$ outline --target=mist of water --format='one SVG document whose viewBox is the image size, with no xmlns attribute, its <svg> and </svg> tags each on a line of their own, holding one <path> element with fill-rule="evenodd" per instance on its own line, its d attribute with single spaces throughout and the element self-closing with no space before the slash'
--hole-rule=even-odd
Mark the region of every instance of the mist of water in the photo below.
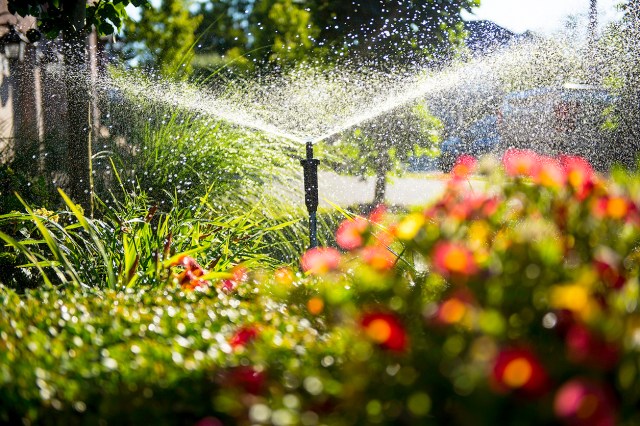
<svg viewBox="0 0 640 426">
<path fill-rule="evenodd" d="M 191 111 L 299 143 L 332 139 L 346 131 L 389 115 L 394 111 L 420 101 L 445 123 L 444 137 L 462 132 L 477 119 L 495 113 L 508 93 L 539 87 L 560 87 L 568 83 L 582 83 L 601 84 L 620 64 L 610 60 L 606 49 L 595 50 L 586 43 L 584 37 L 560 33 L 551 38 L 529 37 L 493 50 L 488 54 L 451 60 L 436 67 L 411 64 L 398 64 L 381 71 L 373 67 L 336 66 L 332 67 L 301 66 L 288 73 L 264 74 L 231 82 L 219 88 L 183 82 L 170 82 L 140 74 L 128 73 L 115 79 L 107 78 L 101 85 L 121 92 L 129 98 L 158 102 L 177 108 Z M 523 127 L 548 126 L 545 121 L 522 122 Z M 403 131 L 402 127 L 387 123 L 389 135 Z"/>
</svg>

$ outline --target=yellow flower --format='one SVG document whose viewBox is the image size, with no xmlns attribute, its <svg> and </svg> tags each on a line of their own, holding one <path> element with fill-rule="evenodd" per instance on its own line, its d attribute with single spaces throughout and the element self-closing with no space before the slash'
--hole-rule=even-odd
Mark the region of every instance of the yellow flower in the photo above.
<svg viewBox="0 0 640 426">
<path fill-rule="evenodd" d="M 412 213 L 403 219 L 397 226 L 395 230 L 395 234 L 399 239 L 404 240 L 410 240 L 415 237 L 425 222 L 425 218 L 423 214 L 417 213 Z"/>
<path fill-rule="evenodd" d="M 589 290 L 585 286 L 578 284 L 565 285 L 555 286 L 551 288 L 550 301 L 551 307 L 558 309 L 567 309 L 577 314 L 584 320 L 588 320 L 594 316 L 598 309 L 597 303 L 591 297 Z"/>
</svg>

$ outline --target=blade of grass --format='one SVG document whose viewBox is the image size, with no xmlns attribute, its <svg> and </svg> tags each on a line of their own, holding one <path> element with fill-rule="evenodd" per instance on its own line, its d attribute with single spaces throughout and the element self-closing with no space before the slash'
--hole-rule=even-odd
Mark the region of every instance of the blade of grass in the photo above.
<svg viewBox="0 0 640 426">
<path fill-rule="evenodd" d="M 113 270 L 113 266 L 110 258 L 105 250 L 103 245 L 90 223 L 79 208 L 66 194 L 63 190 L 59 188 L 58 191 L 67 205 L 70 209 L 78 221 L 89 235 L 93 241 L 98 251 L 104 262 L 107 272 L 107 277 L 108 287 L 111 289 L 115 289 L 117 285 L 116 277 Z"/>
</svg>

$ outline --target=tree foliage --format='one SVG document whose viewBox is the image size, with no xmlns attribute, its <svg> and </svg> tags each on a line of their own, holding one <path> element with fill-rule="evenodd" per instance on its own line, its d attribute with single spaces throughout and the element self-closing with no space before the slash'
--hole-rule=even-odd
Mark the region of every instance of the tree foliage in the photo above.
<svg viewBox="0 0 640 426">
<path fill-rule="evenodd" d="M 235 59 L 242 55 L 257 63 L 275 62 L 281 65 L 319 59 L 332 62 L 345 57 L 366 61 L 376 58 L 385 60 L 430 55 L 446 52 L 450 46 L 459 43 L 464 35 L 460 13 L 479 5 L 480 0 L 449 0 L 421 2 L 406 0 L 388 0 L 360 2 L 347 2 L 336 0 L 210 0 L 201 4 L 198 12 L 205 16 L 198 32 L 202 37 L 202 49 Z"/>
<path fill-rule="evenodd" d="M 126 15 L 126 6 L 130 4 L 139 7 L 147 5 L 149 0 L 99 0 L 91 3 L 84 0 L 21 0 L 8 2 L 9 11 L 23 16 L 30 15 L 37 18 L 39 27 L 45 34 L 52 38 L 56 37 L 61 31 L 71 30 L 88 33 L 93 25 L 99 33 L 104 35 L 111 34 L 121 29 Z M 74 15 L 77 5 L 86 4 L 84 25 L 78 26 Z"/>
<path fill-rule="evenodd" d="M 127 21 L 125 35 L 129 42 L 129 50 L 133 53 L 139 55 L 144 65 L 157 65 L 158 71 L 166 77 L 173 76 L 185 76 L 191 73 L 191 59 L 194 53 L 193 46 L 196 40 L 194 29 L 198 27 L 203 17 L 199 15 L 193 16 L 189 11 L 192 2 L 188 0 L 164 0 L 156 7 L 150 7 L 143 9 L 140 21 Z"/>
<path fill-rule="evenodd" d="M 628 0 L 620 6 L 625 15 L 621 22 L 614 24 L 607 29 L 600 43 L 601 56 L 607 59 L 607 64 L 604 83 L 616 97 L 616 101 L 612 107 L 607 110 L 607 121 L 604 126 L 611 131 L 615 145 L 612 150 L 617 154 L 626 153 L 615 159 L 628 166 L 635 166 L 634 162 L 640 153 L 640 90 L 640 47 L 637 42 L 640 38 L 640 0 Z"/>
<path fill-rule="evenodd" d="M 362 177 L 375 176 L 375 184 L 373 204 L 376 205 L 385 202 L 387 174 L 391 172 L 399 173 L 403 172 L 403 166 L 412 156 L 435 155 L 435 149 L 440 141 L 443 129 L 443 124 L 437 117 L 433 116 L 426 106 L 420 103 L 419 104 L 392 112 L 342 135 L 338 143 L 329 149 L 338 151 L 338 156 L 346 158 L 347 161 L 333 165 L 337 170 Z"/>
</svg>

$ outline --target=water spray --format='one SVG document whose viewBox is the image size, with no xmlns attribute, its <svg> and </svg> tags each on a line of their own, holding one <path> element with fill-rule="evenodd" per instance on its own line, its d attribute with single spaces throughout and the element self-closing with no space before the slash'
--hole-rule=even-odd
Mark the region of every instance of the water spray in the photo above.
<svg viewBox="0 0 640 426">
<path fill-rule="evenodd" d="M 318 195 L 318 166 L 320 162 L 318 159 L 313 158 L 313 142 L 309 140 L 306 143 L 306 158 L 300 161 L 304 171 L 305 204 L 309 213 L 309 228 L 310 248 L 314 248 L 317 247 L 317 221 Z"/>
</svg>

